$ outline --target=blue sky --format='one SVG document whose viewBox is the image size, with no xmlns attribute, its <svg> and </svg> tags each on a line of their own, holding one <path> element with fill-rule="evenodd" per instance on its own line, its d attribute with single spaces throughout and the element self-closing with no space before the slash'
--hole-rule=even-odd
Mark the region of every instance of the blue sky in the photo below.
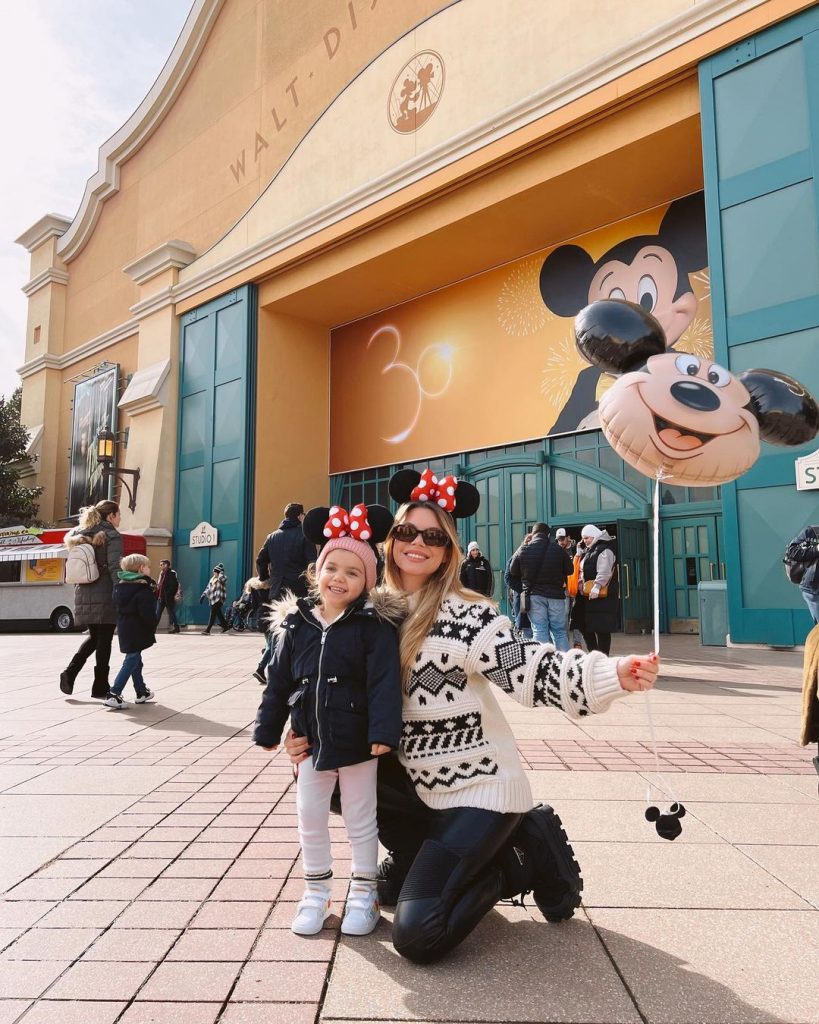
<svg viewBox="0 0 819 1024">
<path fill-rule="evenodd" d="M 87 179 L 97 170 L 98 147 L 126 121 L 150 88 L 169 55 L 191 7 L 191 0 L 8 0 L 0 8 L 0 132 L 6 157 L 0 163 L 0 342 L 0 395 L 9 395 L 19 381 L 16 370 L 23 363 L 27 301 L 20 289 L 29 278 L 29 254 L 13 240 L 47 212 L 73 216 L 79 205 Z"/>
</svg>

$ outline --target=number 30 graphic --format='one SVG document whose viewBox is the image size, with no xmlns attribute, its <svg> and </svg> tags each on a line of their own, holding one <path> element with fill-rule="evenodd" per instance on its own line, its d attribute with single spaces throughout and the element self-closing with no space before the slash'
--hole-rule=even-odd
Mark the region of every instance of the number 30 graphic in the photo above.
<svg viewBox="0 0 819 1024">
<path fill-rule="evenodd" d="M 447 389 L 452 379 L 452 351 L 449 345 L 438 343 L 427 345 L 419 355 L 415 369 L 404 362 L 398 361 L 401 344 L 401 336 L 399 330 L 393 325 L 385 325 L 374 332 L 367 343 L 368 350 L 376 339 L 383 335 L 389 335 L 395 340 L 391 360 L 384 365 L 381 371 L 382 376 L 394 371 L 407 376 L 415 397 L 415 409 L 411 420 L 406 428 L 391 436 L 381 438 L 388 443 L 399 444 L 408 438 L 418 422 L 424 398 L 433 399 L 440 397 Z M 445 383 L 435 391 L 425 389 L 421 381 L 424 360 L 433 354 L 437 354 L 445 363 L 447 370 Z"/>
</svg>

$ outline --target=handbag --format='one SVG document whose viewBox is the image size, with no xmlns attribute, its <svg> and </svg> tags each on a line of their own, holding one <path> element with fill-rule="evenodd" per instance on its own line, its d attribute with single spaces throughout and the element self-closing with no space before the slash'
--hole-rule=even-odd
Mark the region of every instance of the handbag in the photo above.
<svg viewBox="0 0 819 1024">
<path fill-rule="evenodd" d="M 529 614 L 531 604 L 531 593 L 527 586 L 524 584 L 521 591 L 519 599 L 519 608 L 521 613 Z"/>
<path fill-rule="evenodd" d="M 589 596 L 594 586 L 594 580 L 589 581 L 585 581 L 583 585 L 582 592 L 585 597 Z M 608 593 L 608 586 L 599 587 L 598 596 L 602 598 L 606 597 Z"/>
</svg>

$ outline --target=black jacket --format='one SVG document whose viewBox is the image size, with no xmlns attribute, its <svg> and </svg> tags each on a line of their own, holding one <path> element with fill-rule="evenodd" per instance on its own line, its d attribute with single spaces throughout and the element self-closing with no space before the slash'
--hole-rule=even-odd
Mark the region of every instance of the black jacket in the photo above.
<svg viewBox="0 0 819 1024">
<path fill-rule="evenodd" d="M 536 534 L 530 543 L 521 549 L 513 558 L 510 568 L 510 577 L 520 579 L 521 583 L 525 583 L 532 594 L 549 598 L 564 598 L 566 579 L 573 571 L 572 561 L 567 552 L 556 543 L 542 534 Z"/>
<path fill-rule="evenodd" d="M 154 591 L 154 581 L 146 576 L 141 576 L 133 581 L 118 580 L 113 589 L 113 599 L 117 612 L 117 629 L 120 651 L 127 654 L 141 651 L 155 644 L 156 614 Z"/>
<path fill-rule="evenodd" d="M 402 696 L 397 628 L 380 618 L 364 597 L 353 603 L 341 617 L 324 630 L 312 614 L 313 600 L 299 599 L 295 609 L 283 619 L 275 652 L 267 671 L 268 682 L 257 714 L 253 742 L 264 747 L 278 745 L 289 713 L 293 731 L 310 739 L 315 770 L 331 770 L 369 760 L 371 743 L 381 743 L 396 751 L 400 742 L 402 719 Z"/>
<path fill-rule="evenodd" d="M 794 561 L 807 563 L 807 567 L 799 585 L 800 589 L 812 594 L 819 593 L 819 526 L 808 526 L 795 537 L 788 546 L 788 554 Z"/>
<path fill-rule="evenodd" d="M 290 590 L 298 597 L 307 597 L 307 587 L 302 575 L 308 566 L 316 560 L 316 546 L 305 538 L 298 520 L 284 519 L 277 530 L 268 535 L 256 558 L 256 565 L 259 578 L 265 581 L 270 580 L 269 599 L 273 601 L 279 599 L 285 590 Z"/>
<path fill-rule="evenodd" d="M 494 588 L 494 579 L 490 563 L 482 554 L 477 560 L 468 555 L 460 567 L 460 581 L 466 587 L 486 596 L 491 596 Z"/>
<path fill-rule="evenodd" d="M 169 603 L 173 601 L 179 589 L 179 582 L 175 570 L 169 568 L 161 579 L 161 591 L 158 582 L 157 586 L 156 597 L 160 600 Z"/>
</svg>

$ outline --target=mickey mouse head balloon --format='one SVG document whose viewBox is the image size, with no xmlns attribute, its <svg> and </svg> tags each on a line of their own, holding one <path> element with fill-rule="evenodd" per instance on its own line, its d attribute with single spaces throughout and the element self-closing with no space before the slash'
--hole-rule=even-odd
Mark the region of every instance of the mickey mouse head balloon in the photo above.
<svg viewBox="0 0 819 1024">
<path fill-rule="evenodd" d="M 688 353 L 666 350 L 666 339 L 660 324 L 640 306 L 613 298 L 592 303 L 579 313 L 574 324 L 577 347 L 588 362 L 619 378 L 599 401 L 601 429 L 614 450 L 626 461 L 648 477 L 660 476 L 686 486 L 714 486 L 733 480 L 748 470 L 759 457 L 760 439 L 776 444 L 793 446 L 807 443 L 819 433 L 819 405 L 801 384 L 783 373 L 764 369 L 748 370 L 736 376 L 712 361 Z"/>
</svg>

